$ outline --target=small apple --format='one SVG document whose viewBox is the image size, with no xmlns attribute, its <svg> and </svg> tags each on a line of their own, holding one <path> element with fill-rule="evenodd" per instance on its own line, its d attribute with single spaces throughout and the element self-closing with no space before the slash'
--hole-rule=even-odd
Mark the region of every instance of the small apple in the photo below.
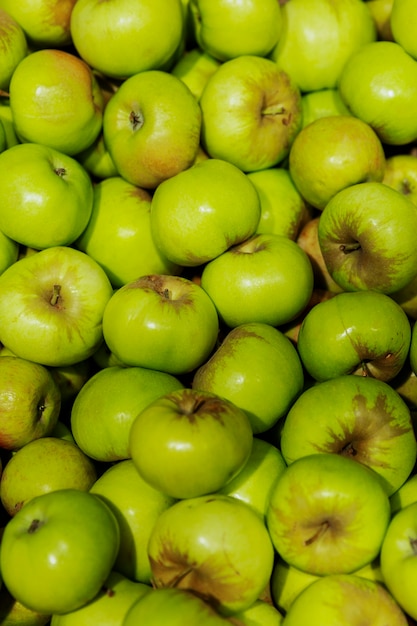
<svg viewBox="0 0 417 626">
<path fill-rule="evenodd" d="M 212 74 L 217 70 L 221 63 L 220 61 L 207 52 L 198 47 L 193 47 L 192 49 L 186 50 L 184 54 L 179 58 L 175 65 L 171 68 L 170 73 L 179 78 L 186 84 L 197 100 L 199 100 L 207 81 Z"/>
<path fill-rule="evenodd" d="M 399 44 L 392 41 L 375 41 L 362 46 L 348 59 L 341 73 L 338 88 L 343 101 L 351 113 L 371 126 L 385 145 L 405 145 L 417 139 L 417 121 L 413 111 L 417 104 L 417 61 Z M 366 10 L 366 2 L 361 2 Z"/>
<path fill-rule="evenodd" d="M 24 246 L 40 249 L 55 246 L 64 246 L 72 244 L 82 233 L 90 220 L 93 204 L 93 184 L 88 174 L 77 160 L 43 144 L 31 143 L 22 143 L 8 149 L 0 154 L 0 200 L 2 208 L 0 215 L 0 230 L 11 239 Z"/>
<path fill-rule="evenodd" d="M 403 509 L 409 505 L 417 502 L 417 474 L 413 473 L 409 477 L 401 486 L 397 491 L 390 496 L 391 510 L 393 515 L 394 514 Z"/>
<path fill-rule="evenodd" d="M 244 410 L 235 405 L 230 401 L 215 394 L 197 389 L 184 388 L 167 393 L 150 403 L 137 416 L 130 427 L 129 444 L 130 455 L 140 476 L 156 489 L 176 499 L 193 498 L 215 492 L 222 488 L 240 472 L 248 460 L 252 448 L 253 436 L 250 421 Z"/>
<path fill-rule="evenodd" d="M 417 157 L 412 154 L 407 154 L 402 153 L 395 154 L 387 158 L 386 161 L 383 183 L 395 189 L 407 197 L 417 206 Z"/>
<path fill-rule="evenodd" d="M 105 307 L 113 293 L 113 289 L 105 272 L 94 260 L 84 253 L 69 247 L 59 246 L 46 249 L 20 259 L 4 271 L 0 276 L 0 341 L 17 356 L 46 365 L 59 367 L 71 365 L 87 359 L 96 351 L 103 341 L 102 320 Z"/>
<path fill-rule="evenodd" d="M 326 453 L 318 453 L 299 458 L 288 466 L 278 479 L 272 492 L 267 515 L 267 527 L 275 549 L 285 562 L 311 574 L 323 575 L 351 573 L 375 559 L 379 553 L 390 518 L 389 498 L 379 477 L 373 470 L 344 456 Z"/>
<path fill-rule="evenodd" d="M 290 408 L 281 432 L 280 449 L 287 464 L 291 465 L 296 459 L 316 453 L 331 453 L 349 458 L 372 469 L 380 477 L 380 481 L 388 495 L 392 495 L 409 477 L 416 461 L 417 447 L 410 411 L 404 400 L 388 383 L 372 378 L 353 375 L 347 375 L 313 385 L 306 389 Z"/>
<path fill-rule="evenodd" d="M 17 260 L 20 252 L 20 248 L 18 243 L 12 239 L 8 237 L 2 232 L 0 230 L 0 274 Z"/>
<path fill-rule="evenodd" d="M 216 494 L 178 501 L 160 515 L 156 521 L 149 540 L 148 551 L 151 564 L 154 587 L 159 588 L 174 587 L 192 591 L 215 606 L 221 614 L 228 615 L 247 609 L 258 599 L 268 583 L 273 567 L 274 551 L 269 534 L 261 517 L 249 506 L 233 497 Z"/>
<path fill-rule="evenodd" d="M 151 233 L 151 193 L 128 182 L 118 175 L 99 181 L 94 185 L 91 218 L 79 237 L 75 242 L 75 246 L 96 260 L 106 272 L 114 287 L 120 287 L 142 275 L 154 273 L 173 274 L 179 271 L 178 266 L 167 260 L 157 248 Z M 117 204 L 117 211 L 113 210 Z"/>
<path fill-rule="evenodd" d="M 409 360 L 411 369 L 417 376 L 417 321 L 414 321 L 412 325 L 412 332 L 410 348 L 409 353 Z"/>
<path fill-rule="evenodd" d="M 234 246 L 205 265 L 201 277 L 201 286 L 213 301 L 221 320 L 229 327 L 235 327 L 244 323 L 259 322 L 277 326 L 283 325 L 296 317 L 306 306 L 311 296 L 314 282 L 312 265 L 306 253 L 292 240 L 284 236 L 264 233 L 254 235 L 242 243 Z"/>
<path fill-rule="evenodd" d="M 289 172 L 296 187 L 306 202 L 321 211 L 336 193 L 349 186 L 366 181 L 375 181 L 382 182 L 386 160 L 382 143 L 373 129 L 363 121 L 350 115 L 334 115 L 320 118 L 305 126 L 298 134 L 292 145 L 289 156 Z"/>
<path fill-rule="evenodd" d="M 348 115 L 350 114 L 341 97 L 337 88 L 327 88 L 309 92 L 302 94 L 302 106 L 303 128 L 314 121 L 323 117 L 338 115 Z"/>
<path fill-rule="evenodd" d="M 319 242 L 326 265 L 331 276 L 345 291 L 368 290 L 372 289 L 387 294 L 398 291 L 407 285 L 417 274 L 417 251 L 414 234 L 417 230 L 417 213 L 414 204 L 401 193 L 380 182 L 365 182 L 352 185 L 340 191 L 330 200 L 321 214 L 318 232 Z"/>
<path fill-rule="evenodd" d="M 307 312 L 300 328 L 297 346 L 300 358 L 309 375 L 317 381 L 322 381 L 345 374 L 357 374 L 361 376 L 370 376 L 386 381 L 392 380 L 402 369 L 408 356 L 411 340 L 411 328 L 409 320 L 402 307 L 388 295 L 375 291 L 344 292 L 336 294 L 331 298 L 319 303 Z"/>
<path fill-rule="evenodd" d="M 104 135 L 102 131 L 91 145 L 76 155 L 77 159 L 84 168 L 96 181 L 116 176 L 118 176 L 118 172 L 116 167 L 104 140 Z"/>
<path fill-rule="evenodd" d="M 302 124 L 301 94 L 292 77 L 267 58 L 249 55 L 244 55 L 224 62 L 208 80 L 201 95 L 200 102 L 202 114 L 201 144 L 210 157 L 229 161 L 245 172 L 261 170 L 274 166 L 282 162 L 289 153 L 290 147 Z"/>
<path fill-rule="evenodd" d="M 277 608 L 267 601 L 261 600 L 257 600 L 250 607 L 243 611 L 237 612 L 233 617 L 237 624 L 242 624 L 242 626 L 282 626 L 284 617 Z"/>
<path fill-rule="evenodd" d="M 0 2 L 0 90 L 7 91 L 9 87 L 10 81 L 14 71 L 19 63 L 28 53 L 28 46 L 25 34 L 19 22 L 7 11 L 2 8 L 2 2 Z"/>
<path fill-rule="evenodd" d="M 5 135 L 6 144 L 5 147 L 8 148 L 20 143 L 15 131 L 9 99 L 9 97 L 4 95 L 0 92 L 0 119 Z"/>
<path fill-rule="evenodd" d="M 416 575 L 417 511 L 417 501 L 403 508 L 393 515 L 387 530 L 381 549 L 380 560 L 384 583 L 391 594 L 400 607 L 413 619 L 417 619 L 417 605 L 414 590 L 414 583 Z"/>
<path fill-rule="evenodd" d="M 196 370 L 192 383 L 193 388 L 214 393 L 227 399 L 244 410 L 248 416 L 254 433 L 266 432 L 281 418 L 285 415 L 294 401 L 303 390 L 304 380 L 304 372 L 298 353 L 289 339 L 278 329 L 268 324 L 249 322 L 240 325 L 229 331 L 211 357 Z"/>
<path fill-rule="evenodd" d="M 182 6 L 180 0 L 119 0 L 115 3 L 92 0 L 77 0 L 71 15 L 71 33 L 73 43 L 79 55 L 93 68 L 104 75 L 122 80 L 148 70 L 161 69 L 170 63 L 182 41 L 184 29 L 184 20 Z"/>
<path fill-rule="evenodd" d="M 89 147 L 101 132 L 104 100 L 97 80 L 92 70 L 82 59 L 71 53 L 56 49 L 40 49 L 29 54 L 17 65 L 10 82 L 10 105 L 17 136 L 21 142 L 40 143 L 72 156 Z"/>
<path fill-rule="evenodd" d="M 50 371 L 42 365 L 31 361 L 13 356 L 1 356 L 0 361 L 0 414 L 1 418 L 0 437 L 0 448 L 8 450 L 16 450 L 25 446 L 35 439 L 46 436 L 51 433 L 57 422 L 61 406 L 61 393 Z"/>
<path fill-rule="evenodd" d="M 416 4 L 411 0 L 393 0 L 389 20 L 393 40 L 397 43 L 410 55 L 417 60 L 417 46 L 415 41 L 417 33 L 415 26 L 415 20 L 417 19 Z"/>
<path fill-rule="evenodd" d="M 248 177 L 236 166 L 222 159 L 209 158 L 161 183 L 153 194 L 150 219 L 152 236 L 161 253 L 173 262 L 181 266 L 197 266 L 213 259 L 235 244 L 242 242 L 255 233 L 261 214 L 260 200 L 255 187 Z"/>
<path fill-rule="evenodd" d="M 75 610 L 86 604 L 98 594 L 109 575 L 117 555 L 120 531 L 115 517 L 108 507 L 96 496 L 88 492 L 74 489 L 64 489 L 40 495 L 28 502 L 6 525 L 1 542 L 0 563 L 3 580 L 12 596 L 30 609 L 48 614 L 63 613 Z"/>
<path fill-rule="evenodd" d="M 188 87 L 177 77 L 167 72 L 158 70 L 149 70 L 137 73 L 123 81 L 105 107 L 103 118 L 103 133 L 105 143 L 119 174 L 129 182 L 140 187 L 154 189 L 163 181 L 186 169 L 192 165 L 199 147 L 201 124 L 201 112 L 198 102 Z"/>
<path fill-rule="evenodd" d="M 53 436 L 44 436 L 28 443 L 14 453 L 5 466 L 1 477 L 0 484 L 1 503 L 11 517 L 36 496 L 60 489 L 70 488 L 88 491 L 93 484 L 97 477 L 97 471 L 91 459 L 85 455 L 75 443 Z"/>
<path fill-rule="evenodd" d="M 182 388 L 182 383 L 170 374 L 140 367 L 131 367 L 111 366 L 100 370 L 93 374 L 80 390 L 72 403 L 70 420 L 72 433 L 79 448 L 92 459 L 103 462 L 112 462 L 129 458 L 129 436 L 131 425 L 139 413 L 155 400 L 166 393 Z"/>
<path fill-rule="evenodd" d="M 196 283 L 184 277 L 160 275 L 146 275 L 121 287 L 112 295 L 105 308 L 103 316 L 103 332 L 105 341 L 110 351 L 125 365 L 138 366 L 170 373 L 175 376 L 189 372 L 197 368 L 208 358 L 216 343 L 219 330 L 219 321 L 216 309 L 208 294 Z M 1 295 L 1 275 L 0 277 L 0 297 Z"/>
</svg>

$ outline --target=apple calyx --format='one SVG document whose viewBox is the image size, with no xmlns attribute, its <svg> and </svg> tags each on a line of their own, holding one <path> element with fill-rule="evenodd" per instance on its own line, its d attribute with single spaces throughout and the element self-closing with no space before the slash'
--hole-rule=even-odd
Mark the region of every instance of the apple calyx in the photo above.
<svg viewBox="0 0 417 626">
<path fill-rule="evenodd" d="M 62 167 L 56 167 L 58 168 L 54 168 L 54 171 L 57 176 L 61 177 L 61 178 L 65 176 L 66 172 L 66 168 Z"/>
<path fill-rule="evenodd" d="M 134 132 L 141 129 L 144 124 L 144 118 L 143 114 L 139 111 L 134 111 L 132 110 L 129 115 L 129 118 L 130 126 L 133 132 Z"/>
<path fill-rule="evenodd" d="M 328 520 L 324 520 L 320 525 L 315 533 L 310 537 L 304 541 L 304 545 L 307 546 L 311 545 L 322 537 L 330 527 L 331 525 L 329 521 Z"/>
</svg>

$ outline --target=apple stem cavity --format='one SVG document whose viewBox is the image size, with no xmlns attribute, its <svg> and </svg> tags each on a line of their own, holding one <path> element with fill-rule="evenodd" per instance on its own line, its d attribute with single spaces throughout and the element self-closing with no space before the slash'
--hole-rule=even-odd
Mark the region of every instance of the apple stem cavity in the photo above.
<svg viewBox="0 0 417 626">
<path fill-rule="evenodd" d="M 341 449 L 340 453 L 342 456 L 346 456 L 351 458 L 356 456 L 358 453 L 353 443 L 354 442 L 349 442 Z"/>
<path fill-rule="evenodd" d="M 55 284 L 53 287 L 52 295 L 50 301 L 51 306 L 57 306 L 60 296 L 61 289 L 61 285 Z"/>
<path fill-rule="evenodd" d="M 129 120 L 132 130 L 136 131 L 141 129 L 144 123 L 144 118 L 141 112 L 131 111 L 129 116 Z"/>
<path fill-rule="evenodd" d="M 28 528 L 28 533 L 31 534 L 35 533 L 43 524 L 43 523 L 41 520 L 37 519 L 33 519 L 30 524 Z"/>
<path fill-rule="evenodd" d="M 304 545 L 307 546 L 311 545 L 322 537 L 325 533 L 330 527 L 330 524 L 326 519 L 319 527 L 315 533 L 309 538 L 304 541 Z"/>
<path fill-rule="evenodd" d="M 341 244 L 339 247 L 340 251 L 344 253 L 344 254 L 348 254 L 352 252 L 354 252 L 360 249 L 361 247 L 360 243 L 356 241 L 348 244 Z"/>
<path fill-rule="evenodd" d="M 53 169 L 56 175 L 60 177 L 64 177 L 66 173 L 66 169 L 63 167 L 58 167 Z"/>
</svg>

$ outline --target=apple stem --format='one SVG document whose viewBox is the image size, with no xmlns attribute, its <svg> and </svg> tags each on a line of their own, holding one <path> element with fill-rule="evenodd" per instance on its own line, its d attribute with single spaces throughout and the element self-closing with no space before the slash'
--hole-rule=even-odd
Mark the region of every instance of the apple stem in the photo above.
<svg viewBox="0 0 417 626">
<path fill-rule="evenodd" d="M 38 530 L 38 529 L 41 525 L 41 521 L 38 519 L 33 519 L 28 529 L 28 533 L 31 534 L 32 534 Z"/>
<path fill-rule="evenodd" d="M 54 284 L 56 285 L 53 286 L 53 290 L 50 302 L 51 306 L 56 306 L 60 297 L 61 285 Z"/>
<path fill-rule="evenodd" d="M 0 97 L 4 97 L 9 98 L 10 96 L 10 95 L 7 91 L 0 89 Z"/>
<path fill-rule="evenodd" d="M 308 539 L 304 541 L 304 545 L 308 546 L 310 545 L 319 539 L 330 527 L 330 523 L 326 520 L 320 526 L 314 535 L 313 535 Z"/>
<path fill-rule="evenodd" d="M 348 254 L 355 251 L 360 249 L 361 247 L 360 243 L 358 242 L 353 242 L 349 244 L 341 244 L 339 247 L 340 251 L 346 254 Z"/>
<path fill-rule="evenodd" d="M 172 587 L 177 587 L 185 577 L 192 573 L 193 569 L 192 567 L 191 567 L 180 573 L 175 577 L 171 580 L 169 586 Z"/>
</svg>

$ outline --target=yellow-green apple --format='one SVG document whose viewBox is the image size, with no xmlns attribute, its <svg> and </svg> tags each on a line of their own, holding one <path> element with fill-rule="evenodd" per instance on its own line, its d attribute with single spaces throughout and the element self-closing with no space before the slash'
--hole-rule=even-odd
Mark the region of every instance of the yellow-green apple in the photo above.
<svg viewBox="0 0 417 626">
<path fill-rule="evenodd" d="M 70 419 L 72 433 L 77 444 L 91 459 L 104 462 L 112 462 L 129 458 L 129 435 L 131 426 L 137 415 L 152 402 L 164 394 L 179 389 L 183 386 L 178 379 L 169 374 L 140 367 L 130 367 L 112 366 L 100 370 L 91 376 L 79 392 L 72 403 Z"/>
<path fill-rule="evenodd" d="M 264 600 L 257 600 L 250 607 L 243 611 L 238 612 L 233 615 L 233 619 L 239 624 L 243 626 L 282 626 L 284 617 L 274 605 Z"/>
<path fill-rule="evenodd" d="M 296 460 L 287 467 L 277 481 L 271 495 L 267 516 L 267 528 L 276 551 L 285 562 L 311 574 L 324 575 L 350 573 L 373 561 L 379 553 L 390 518 L 390 507 L 389 498 L 379 477 L 372 469 L 344 456 L 330 453 L 318 453 L 305 456 Z"/>
<path fill-rule="evenodd" d="M 389 294 L 400 290 L 416 277 L 417 269 L 417 251 L 414 235 L 417 229 L 417 214 L 415 205 L 404 195 L 380 182 L 362 182 L 343 189 L 334 195 L 321 213 L 318 231 L 319 242 L 326 265 L 333 279 L 346 291 L 366 290 L 370 289 Z"/>
<path fill-rule="evenodd" d="M 408 626 L 407 617 L 384 585 L 376 581 L 369 580 L 353 574 L 328 575 L 320 578 L 307 587 L 295 600 L 286 615 L 284 622 L 285 626 L 298 626 L 306 621 L 310 626 L 320 626 L 324 624 L 358 626 L 368 622 L 375 626 L 384 626 L 388 624 L 392 626 Z"/>
<path fill-rule="evenodd" d="M 391 14 L 394 0 L 366 0 L 365 4 L 368 9 L 375 24 L 378 39 L 392 41 L 393 39 L 391 24 Z"/>
<path fill-rule="evenodd" d="M 296 459 L 315 454 L 330 453 L 351 459 L 370 468 L 379 476 L 381 484 L 388 495 L 392 495 L 409 477 L 416 461 L 417 447 L 410 411 L 404 400 L 388 383 L 372 378 L 353 375 L 347 375 L 313 385 L 305 389 L 289 410 L 281 432 L 280 448 L 286 463 L 290 466 Z"/>
<path fill-rule="evenodd" d="M 417 206 L 417 158 L 414 154 L 400 153 L 387 157 L 386 162 L 384 176 L 382 182 L 400 192 L 406 196 Z"/>
<path fill-rule="evenodd" d="M 104 501 L 113 512 L 118 522 L 120 530 L 120 537 L 119 550 L 113 568 L 132 580 L 151 585 L 151 569 L 147 551 L 149 537 L 155 523 L 160 514 L 174 504 L 175 499 L 155 489 L 142 479 L 131 459 L 127 459 L 110 465 L 97 479 L 90 490 Z"/>
<path fill-rule="evenodd" d="M 230 401 L 214 393 L 197 389 L 182 388 L 165 394 L 148 404 L 137 416 L 131 425 L 129 437 L 129 451 L 135 466 L 141 477 L 156 489 L 176 499 L 193 498 L 218 491 L 237 475 L 244 467 L 249 458 L 253 441 L 252 428 L 246 412 Z"/>
<path fill-rule="evenodd" d="M 380 560 L 384 583 L 395 600 L 406 613 L 413 619 L 417 619 L 417 605 L 413 583 L 415 579 L 417 568 L 416 550 L 417 538 L 417 501 L 403 508 L 394 514 L 388 527 L 381 549 Z"/>
<path fill-rule="evenodd" d="M 17 3 L 12 0 L 0 0 L 0 7 L 9 12 L 20 25 L 24 32 L 28 40 L 31 49 L 42 48 L 59 48 L 71 45 L 70 21 L 71 13 L 77 0 L 21 0 Z"/>
<path fill-rule="evenodd" d="M 417 15 L 416 11 L 417 7 L 413 0 L 393 0 L 389 20 L 393 40 L 397 43 L 410 55 L 417 60 L 417 46 L 416 42 L 417 32 L 416 25 Z"/>
<path fill-rule="evenodd" d="M 288 73 L 303 92 L 307 92 L 336 87 L 341 72 L 345 64 L 353 53 L 367 43 L 375 40 L 376 34 L 375 25 L 364 3 L 360 0 L 318 0 L 313 3 L 309 0 L 292 0 L 282 4 L 282 33 L 270 56 L 282 69 Z"/>
<path fill-rule="evenodd" d="M 190 167 L 195 159 L 199 147 L 201 126 L 201 111 L 198 102 L 188 87 L 177 77 L 167 72 L 159 70 L 149 70 L 135 74 L 123 81 L 105 107 L 103 118 L 103 132 L 104 140 L 119 174 L 128 181 L 140 187 L 155 189 L 161 182 Z"/>
<path fill-rule="evenodd" d="M 28 53 L 28 46 L 25 34 L 19 22 L 8 12 L 2 8 L 2 4 L 0 1 L 0 90 L 7 92 L 13 73 L 19 63 Z"/>
<path fill-rule="evenodd" d="M 41 49 L 27 55 L 17 66 L 10 81 L 10 105 L 16 133 L 20 141 L 27 142 L 41 143 L 72 156 L 89 147 L 100 133 L 102 126 L 104 100 L 99 84 L 91 68 L 81 59 L 74 54 L 58 49 Z"/>
<path fill-rule="evenodd" d="M 148 70 L 161 69 L 170 63 L 182 41 L 184 30 L 184 20 L 181 0 L 118 0 L 118 2 L 102 2 L 98 0 L 77 0 L 71 15 L 71 34 L 74 45 L 79 55 L 92 67 L 107 76 L 119 79 L 123 79 Z"/>
<path fill-rule="evenodd" d="M 387 295 L 373 290 L 367 291 L 345 292 L 335 294 L 333 298 L 320 302 L 309 310 L 305 316 L 299 331 L 297 347 L 299 356 L 305 368 L 311 377 L 319 382 L 345 374 L 357 374 L 361 376 L 369 376 L 386 381 L 392 380 L 402 369 L 408 356 L 411 339 L 411 327 L 409 319 L 400 305 Z"/>
<path fill-rule="evenodd" d="M 409 477 L 401 486 L 397 491 L 390 496 L 391 510 L 393 515 L 394 514 L 411 504 L 417 502 L 417 474 L 413 472 Z"/>
<path fill-rule="evenodd" d="M 67 246 L 56 246 L 21 258 L 4 271 L 0 276 L 0 341 L 17 356 L 50 366 L 65 366 L 74 364 L 91 357 L 103 342 L 102 321 L 104 310 L 113 293 L 113 289 L 109 280 L 103 269 L 90 257 L 82 252 Z"/>
<path fill-rule="evenodd" d="M 123 626 L 135 626 L 140 623 L 149 626 L 182 626 L 186 624 L 197 624 L 207 626 L 225 626 L 230 623 L 227 619 L 218 614 L 215 608 L 198 595 L 187 590 L 174 588 L 155 589 L 150 593 L 144 596 L 132 605 L 124 619 Z"/>
<path fill-rule="evenodd" d="M 285 415 L 294 401 L 303 390 L 304 382 L 304 373 L 300 358 L 294 345 L 280 330 L 271 325 L 259 322 L 247 322 L 228 331 L 211 357 L 196 370 L 192 383 L 193 388 L 213 393 L 228 399 L 247 413 L 254 433 L 266 432 L 281 418 Z"/>
<path fill-rule="evenodd" d="M 245 503 L 229 496 L 217 494 L 178 501 L 160 515 L 156 521 L 149 540 L 148 551 L 151 564 L 154 587 L 162 588 L 175 586 L 180 589 L 190 590 L 214 604 L 222 614 L 229 615 L 249 608 L 263 592 L 269 580 L 273 568 L 274 550 L 268 531 L 261 516 Z"/>
<path fill-rule="evenodd" d="M 222 159 L 208 158 L 162 182 L 155 191 L 152 198 L 150 222 L 152 235 L 156 245 L 164 256 L 180 266 L 198 266 L 215 258 L 232 246 L 245 240 L 256 232 L 261 213 L 260 200 L 255 187 L 246 174 L 235 165 Z"/>
<path fill-rule="evenodd" d="M 317 119 L 330 116 L 339 115 L 349 115 L 349 112 L 342 99 L 337 88 L 326 88 L 302 94 L 302 115 L 303 121 L 302 126 L 304 127 Z"/>
<path fill-rule="evenodd" d="M 89 602 L 78 609 L 64 614 L 53 614 L 50 624 L 52 626 L 90 626 L 93 624 L 99 624 L 102 626 L 120 626 L 131 606 L 146 594 L 151 591 L 151 586 L 131 580 L 117 571 L 111 571 L 102 588 L 97 595 Z"/>
<path fill-rule="evenodd" d="M 0 274 L 17 260 L 19 256 L 20 250 L 19 244 L 11 238 L 7 237 L 4 233 L 0 231 Z"/>
<path fill-rule="evenodd" d="M 50 434 L 58 421 L 61 405 L 61 393 L 50 371 L 44 366 L 25 359 L 12 356 L 1 356 L 0 361 L 0 414 L 1 418 L 0 437 L 0 448 L 8 450 L 16 450 L 23 447 L 33 440 Z"/>
<path fill-rule="evenodd" d="M 376 132 L 366 123 L 352 115 L 334 115 L 326 117 L 322 117 L 310 123 L 299 132 L 292 145 L 289 155 L 289 172 L 296 187 L 306 202 L 321 211 L 336 193 L 349 186 L 366 181 L 376 181 L 381 182 L 383 178 L 386 158 L 382 144 Z"/>
<path fill-rule="evenodd" d="M 32 610 L 50 614 L 69 612 L 81 607 L 94 598 L 101 590 L 112 569 L 118 550 L 120 532 L 116 518 L 107 505 L 94 494 L 76 489 L 62 489 L 37 496 L 25 505 L 6 525 L 1 542 L 0 563 L 3 580 L 10 593 L 19 601 Z"/>
<path fill-rule="evenodd" d="M 201 141 L 203 147 L 210 157 L 223 159 L 232 163 L 246 172 L 269 168 L 282 162 L 288 154 L 290 147 L 302 124 L 301 94 L 292 77 L 271 60 L 264 57 L 245 55 L 223 62 L 208 80 L 199 101 L 202 113 Z"/>
<path fill-rule="evenodd" d="M 33 498 L 45 493 L 70 488 L 88 491 L 93 484 L 97 477 L 97 471 L 91 459 L 85 455 L 75 443 L 53 436 L 44 436 L 28 443 L 14 453 L 5 466 L 0 481 L 0 488 L 1 502 L 4 508 L 11 517 L 30 502 Z"/>
<path fill-rule="evenodd" d="M 179 272 L 180 268 L 165 258 L 156 246 L 151 231 L 151 194 L 118 176 L 103 179 L 94 185 L 91 219 L 74 245 L 96 260 L 104 269 L 114 287 L 119 287 L 143 275 L 155 273 L 172 274 Z"/>
<path fill-rule="evenodd" d="M 224 61 L 245 55 L 254 55 L 260 57 L 266 57 L 276 45 L 280 36 L 282 23 L 280 2 L 273 0 L 249 0 L 237 3 L 232 0 L 191 0 L 189 4 L 195 38 L 200 48 L 219 60 Z"/>
<path fill-rule="evenodd" d="M 41 143 L 21 143 L 6 150 L 0 154 L 0 201 L 2 208 L 0 215 L 0 230 L 19 244 L 37 249 L 42 249 L 54 246 L 64 246 L 72 244 L 81 234 L 90 220 L 93 204 L 93 184 L 89 175 L 80 163 L 72 157 Z"/>
<path fill-rule="evenodd" d="M 363 46 L 348 59 L 341 73 L 338 88 L 343 101 L 351 113 L 371 126 L 385 145 L 405 145 L 417 139 L 417 121 L 412 111 L 417 104 L 417 62 L 400 44 L 390 41 L 375 41 Z M 366 3 L 361 3 L 366 8 Z"/>
<path fill-rule="evenodd" d="M 216 343 L 219 331 L 219 320 L 215 306 L 207 293 L 196 283 L 184 277 L 173 275 L 145 275 L 116 290 L 106 305 L 103 316 L 103 335 L 109 349 L 123 364 L 159 370 L 175 375 L 187 373 L 199 367 L 210 355 Z"/>
<path fill-rule="evenodd" d="M 170 73 L 181 79 L 186 84 L 197 100 L 199 100 L 208 79 L 218 68 L 221 62 L 210 54 L 198 47 L 193 47 L 192 49 L 186 50 L 171 69 Z"/>
<path fill-rule="evenodd" d="M 277 326 L 283 325 L 293 319 L 305 308 L 312 294 L 314 280 L 312 266 L 307 254 L 300 248 L 296 242 L 282 235 L 264 233 L 255 235 L 240 244 L 234 246 L 205 265 L 201 277 L 201 285 L 213 301 L 221 320 L 230 328 L 249 322 L 259 322 Z"/>
<path fill-rule="evenodd" d="M 259 196 L 261 207 L 261 214 L 256 233 L 272 233 L 286 236 L 291 239 L 295 239 L 305 222 L 310 219 L 311 211 L 307 204 L 295 185 L 288 170 L 282 167 L 273 167 L 249 173 L 246 175 L 254 185 Z"/>
<path fill-rule="evenodd" d="M 269 441 L 254 437 L 250 455 L 246 463 L 237 475 L 222 488 L 217 493 L 228 495 L 238 499 L 244 502 L 253 508 L 265 519 L 271 493 L 275 482 L 285 469 L 286 465 L 280 450 Z"/>
</svg>

